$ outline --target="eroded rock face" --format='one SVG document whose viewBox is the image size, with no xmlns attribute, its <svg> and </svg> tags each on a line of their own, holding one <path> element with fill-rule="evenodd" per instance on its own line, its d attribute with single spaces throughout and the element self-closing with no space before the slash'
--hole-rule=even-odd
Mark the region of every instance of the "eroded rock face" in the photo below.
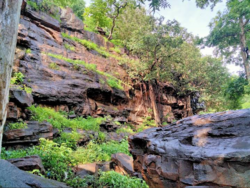
<svg viewBox="0 0 250 188">
<path fill-rule="evenodd" d="M 130 150 L 134 159 L 134 168 L 136 172 L 140 172 L 150 187 L 183 188 L 186 186 L 212 186 L 236 188 L 234 187 L 246 188 L 250 187 L 250 125 L 250 109 L 233 111 L 189 117 L 181 120 L 172 125 L 161 128 L 154 128 L 146 130 L 129 138 Z"/>
<path fill-rule="evenodd" d="M 26 145 L 27 146 L 29 146 L 33 144 L 37 144 L 38 143 L 40 138 L 52 139 L 53 137 L 53 129 L 52 125 L 46 122 L 38 123 L 40 122 L 35 121 L 31 121 L 27 123 L 27 128 L 23 129 L 19 129 L 9 130 L 5 131 L 3 137 L 3 146 L 8 147 L 14 146 L 18 148 L 20 146 L 22 147 Z"/>
</svg>

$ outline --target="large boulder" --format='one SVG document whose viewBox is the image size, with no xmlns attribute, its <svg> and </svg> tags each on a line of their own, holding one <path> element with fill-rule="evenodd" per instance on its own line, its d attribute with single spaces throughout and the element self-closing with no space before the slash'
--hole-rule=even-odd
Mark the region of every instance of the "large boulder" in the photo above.
<svg viewBox="0 0 250 188">
<path fill-rule="evenodd" d="M 15 166 L 8 162 L 4 160 L 0 160 L 0 167 L 1 171 L 0 176 L 0 187 L 16 188 L 20 187 L 25 188 L 61 188 L 68 187 L 63 183 L 61 183 L 56 181 L 43 178 L 39 176 L 28 173 L 19 169 Z"/>
<path fill-rule="evenodd" d="M 129 138 L 130 150 L 134 159 L 134 167 L 135 171 L 141 173 L 144 178 L 150 187 L 183 188 L 187 186 L 203 186 L 232 187 L 249 188 L 250 185 L 250 109 L 235 111 L 230 111 L 212 114 L 192 116 L 181 120 L 169 126 L 161 128 L 154 128 L 146 130 Z"/>
<path fill-rule="evenodd" d="M 36 121 L 31 121 L 27 123 L 27 128 L 21 129 L 17 129 L 5 131 L 3 135 L 3 146 L 7 146 L 16 147 L 23 146 L 27 145 L 27 146 L 38 143 L 40 138 L 52 139 L 53 137 L 53 129 L 52 125 L 47 122 L 42 122 L 40 123 Z"/>
</svg>

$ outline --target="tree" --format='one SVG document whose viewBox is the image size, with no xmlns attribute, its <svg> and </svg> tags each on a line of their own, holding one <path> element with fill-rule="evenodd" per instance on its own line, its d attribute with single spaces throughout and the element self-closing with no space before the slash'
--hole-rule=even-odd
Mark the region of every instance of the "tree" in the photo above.
<svg viewBox="0 0 250 188">
<path fill-rule="evenodd" d="M 84 21 L 85 25 L 87 25 L 88 30 L 93 31 L 97 30 L 96 29 L 96 27 L 100 27 L 106 29 L 104 30 L 108 30 L 111 27 L 112 21 L 107 15 L 108 9 L 107 1 L 103 0 L 93 0 L 93 1 L 90 5 L 90 6 L 85 9 L 84 17 Z"/>
<path fill-rule="evenodd" d="M 182 32 L 178 22 L 174 21 L 168 21 L 167 24 L 162 24 L 162 20 L 157 20 L 152 18 L 150 21 L 151 23 L 143 26 L 134 32 L 128 44 L 128 46 L 135 56 L 136 55 L 139 59 L 141 64 L 138 69 L 137 63 L 135 66 L 135 71 L 137 71 L 136 75 L 139 81 L 143 82 L 148 85 L 149 89 L 149 93 L 151 104 L 154 114 L 155 121 L 157 125 L 161 125 L 161 118 L 156 101 L 155 90 L 155 85 L 158 79 L 162 78 L 165 72 L 161 69 L 166 69 L 167 73 L 171 71 L 171 67 L 169 59 L 180 51 L 178 48 L 183 42 L 183 38 L 177 36 Z"/>
<path fill-rule="evenodd" d="M 112 25 L 108 39 L 109 40 L 113 39 L 112 38 L 112 35 L 115 27 L 116 21 L 116 20 L 121 13 L 122 10 L 128 5 L 128 1 L 126 0 L 108 0 L 108 8 L 109 6 L 108 10 L 110 11 L 107 12 L 107 16 L 112 19 Z"/>
<path fill-rule="evenodd" d="M 7 106 L 9 98 L 9 89 L 13 63 L 15 51 L 17 37 L 18 29 L 22 0 L 3 0 L 0 4 L 0 60 L 0 154 L 1 152 L 2 140 L 2 136 L 4 125 L 6 120 L 7 112 Z"/>
<path fill-rule="evenodd" d="M 227 9 L 222 14 L 220 11 L 210 24 L 211 31 L 209 35 L 206 39 L 206 46 L 213 46 L 217 47 L 219 54 L 217 55 L 222 55 L 228 63 L 233 63 L 238 64 L 244 67 L 246 78 L 250 80 L 250 70 L 248 52 L 249 40 L 250 34 L 249 36 L 250 24 L 249 20 L 250 18 L 250 4 L 245 0 L 241 1 L 237 0 L 232 0 L 227 3 Z M 238 54 L 235 53 L 238 52 Z"/>
</svg>

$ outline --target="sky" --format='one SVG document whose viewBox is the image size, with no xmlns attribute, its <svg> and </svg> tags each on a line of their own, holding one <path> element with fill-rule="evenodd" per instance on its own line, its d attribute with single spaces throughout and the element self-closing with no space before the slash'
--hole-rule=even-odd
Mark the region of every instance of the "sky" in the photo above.
<svg viewBox="0 0 250 188">
<path fill-rule="evenodd" d="M 209 26 L 208 26 L 210 22 L 216 15 L 218 11 L 222 11 L 226 8 L 226 4 L 225 1 L 217 4 L 213 10 L 210 9 L 210 7 L 203 9 L 197 8 L 196 5 L 195 0 L 168 0 L 171 6 L 171 8 L 162 9 L 154 14 L 156 15 L 154 16 L 164 16 L 166 20 L 172 20 L 174 19 L 180 22 L 181 26 L 186 28 L 188 32 L 200 37 L 205 37 L 209 34 L 210 30 Z M 237 67 L 233 65 L 227 65 L 227 66 L 229 70 L 232 74 L 237 74 L 241 67 Z M 202 54 L 205 55 L 213 55 L 214 48 L 206 48 L 201 50 Z M 86 0 L 86 6 L 88 6 L 89 5 L 91 0 Z"/>
</svg>

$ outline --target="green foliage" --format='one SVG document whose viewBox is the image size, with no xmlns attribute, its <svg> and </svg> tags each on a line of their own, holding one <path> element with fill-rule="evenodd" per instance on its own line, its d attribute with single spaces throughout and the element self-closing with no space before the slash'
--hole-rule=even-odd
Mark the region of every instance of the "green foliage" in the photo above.
<svg viewBox="0 0 250 188">
<path fill-rule="evenodd" d="M 37 11 L 40 9 L 36 2 L 34 2 L 30 0 L 28 0 L 27 3 L 27 4 L 31 6 L 32 8 L 33 9 Z"/>
<path fill-rule="evenodd" d="M 110 161 L 111 159 L 111 155 L 117 153 L 124 153 L 128 155 L 130 155 L 129 151 L 128 150 L 128 142 L 127 140 L 123 140 L 120 144 L 120 142 L 112 141 L 106 143 L 98 144 L 91 141 L 85 148 L 78 148 L 76 152 L 74 152 L 73 156 L 78 162 L 83 163 L 88 163 L 106 161 Z"/>
<path fill-rule="evenodd" d="M 245 0 L 240 1 L 236 0 L 228 0 L 227 3 L 226 10 L 222 12 L 218 12 L 217 16 L 211 21 L 210 26 L 211 31 L 208 37 L 206 37 L 204 44 L 210 47 L 216 47 L 217 55 L 224 58 L 226 63 L 233 63 L 237 65 L 240 65 L 245 68 L 245 73 L 249 79 L 250 75 L 249 64 L 246 54 L 243 50 L 246 47 L 250 45 L 250 37 L 249 33 L 250 23 L 249 21 L 250 17 L 250 6 L 249 1 Z"/>
<path fill-rule="evenodd" d="M 70 45 L 66 43 L 64 45 L 66 49 L 67 49 L 71 51 L 75 51 L 75 47 Z"/>
<path fill-rule="evenodd" d="M 107 16 L 108 9 L 107 5 L 107 1 L 103 0 L 93 0 L 90 6 L 85 9 L 84 16 L 84 22 L 85 26 L 88 26 L 84 29 L 88 29 L 88 30 L 93 32 L 96 31 L 96 27 L 100 27 L 105 29 L 104 30 L 108 31 L 108 30 L 111 26 L 111 19 L 108 17 Z"/>
<path fill-rule="evenodd" d="M 146 182 L 138 178 L 131 177 L 127 176 L 124 176 L 114 171 L 110 171 L 106 172 L 101 172 L 100 175 L 99 181 L 100 187 L 107 187 L 105 186 L 112 188 L 119 188 L 123 187 L 136 188 L 146 188 L 150 187 L 146 184 Z"/>
<path fill-rule="evenodd" d="M 15 72 L 11 79 L 11 84 L 14 85 L 21 85 L 23 83 L 24 75 L 20 72 Z"/>
<path fill-rule="evenodd" d="M 146 117 L 140 125 L 136 127 L 136 132 L 141 132 L 146 129 L 153 127 L 157 127 L 156 126 L 155 120 L 148 116 L 149 117 Z"/>
<path fill-rule="evenodd" d="M 53 62 L 49 64 L 49 68 L 56 70 L 59 70 L 61 68 L 54 62 Z"/>
<path fill-rule="evenodd" d="M 110 48 L 110 50 L 119 54 L 121 54 L 121 50 L 117 47 L 113 48 Z"/>
<path fill-rule="evenodd" d="M 249 85 L 248 84 L 248 81 L 242 76 L 238 77 L 231 77 L 230 81 L 225 89 L 224 95 L 227 100 L 228 104 L 228 108 L 231 109 L 241 109 L 242 107 L 242 101 L 241 101 L 244 96 L 245 92 L 245 86 Z"/>
<path fill-rule="evenodd" d="M 62 33 L 62 35 L 64 38 L 68 38 L 69 39 L 77 42 L 81 44 L 86 47 L 86 48 L 90 50 L 94 50 L 98 52 L 100 54 L 105 57 L 110 57 L 111 55 L 109 53 L 102 49 L 96 44 L 90 41 L 84 39 L 80 39 L 76 37 L 69 36 L 68 34 L 64 33 Z"/>
<path fill-rule="evenodd" d="M 96 71 L 96 65 L 94 64 L 89 64 L 84 61 L 80 60 L 74 60 L 64 57 L 65 56 L 49 53 L 47 55 L 55 58 L 58 59 L 66 61 L 75 65 L 83 65 L 89 70 Z"/>
<path fill-rule="evenodd" d="M 31 52 L 32 54 L 31 49 L 26 49 L 25 53 L 26 51 L 26 54 L 31 54 Z"/>
<path fill-rule="evenodd" d="M 117 88 L 118 89 L 123 90 L 123 87 L 121 85 L 121 81 L 117 81 L 117 79 L 109 78 L 107 81 L 108 85 L 113 88 Z"/>
<path fill-rule="evenodd" d="M 77 142 L 82 138 L 81 134 L 77 133 L 79 132 L 73 131 L 70 133 L 63 132 L 61 133 L 61 137 L 60 137 L 54 141 L 60 144 L 60 145 L 64 143 L 66 144 L 66 146 L 74 150 L 78 149 L 77 148 Z"/>
<path fill-rule="evenodd" d="M 72 120 L 68 119 L 58 112 L 57 112 L 53 109 L 44 107 L 44 108 L 39 106 L 35 107 L 36 106 L 33 106 L 29 107 L 29 109 L 32 113 L 33 114 L 32 119 L 38 121 L 42 122 L 43 121 L 47 121 L 52 124 L 52 126 L 61 130 L 64 128 L 80 129 L 87 130 L 99 131 L 99 126 L 104 119 L 105 121 L 105 118 L 97 118 L 87 117 L 87 119 L 80 117 L 77 118 Z"/>
<path fill-rule="evenodd" d="M 23 129 L 27 128 L 27 123 L 22 121 L 18 121 L 20 122 L 13 123 L 9 123 L 6 128 L 9 130 L 19 129 Z"/>
<path fill-rule="evenodd" d="M 23 89 L 27 94 L 31 94 L 32 92 L 32 88 L 28 87 L 25 85 L 23 85 Z"/>
</svg>

